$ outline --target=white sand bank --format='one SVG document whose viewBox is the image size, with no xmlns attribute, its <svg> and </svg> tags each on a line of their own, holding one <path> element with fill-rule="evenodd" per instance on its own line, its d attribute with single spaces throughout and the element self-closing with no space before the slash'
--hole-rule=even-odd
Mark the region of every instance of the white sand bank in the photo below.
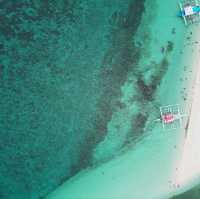
<svg viewBox="0 0 200 199">
<path fill-rule="evenodd" d="M 175 173 L 175 179 L 177 187 L 181 190 L 178 191 L 181 192 L 185 189 L 187 189 L 199 182 L 200 176 L 200 62 L 199 58 L 200 52 L 200 36 L 199 38 L 200 27 L 193 27 L 192 39 L 186 42 L 185 49 L 189 56 L 186 64 L 190 64 L 193 69 L 193 77 L 191 80 L 189 91 L 188 96 L 189 94 L 189 102 L 188 102 L 190 109 L 188 126 L 186 132 L 185 136 L 183 139 L 183 143 L 182 152 L 180 160 L 177 164 L 177 173 Z"/>
</svg>

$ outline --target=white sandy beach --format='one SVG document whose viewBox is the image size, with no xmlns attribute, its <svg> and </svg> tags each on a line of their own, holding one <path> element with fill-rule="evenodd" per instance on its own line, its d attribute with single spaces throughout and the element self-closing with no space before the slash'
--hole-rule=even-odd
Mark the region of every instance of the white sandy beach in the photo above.
<svg viewBox="0 0 200 199">
<path fill-rule="evenodd" d="M 199 182 L 200 174 L 200 134 L 200 62 L 199 58 L 200 50 L 200 39 L 199 35 L 200 29 L 199 27 L 192 27 L 193 33 L 192 39 L 190 41 L 186 41 L 185 49 L 185 53 L 189 53 L 187 54 L 191 56 L 185 61 L 188 65 L 189 63 L 193 69 L 193 73 L 189 87 L 188 97 L 189 97 L 187 105 L 191 109 L 188 111 L 189 115 L 188 122 L 186 131 L 182 141 L 182 153 L 180 159 L 177 163 L 177 170 L 175 174 L 174 173 L 176 185 L 180 190 L 177 192 L 181 192 L 189 188 Z"/>
</svg>

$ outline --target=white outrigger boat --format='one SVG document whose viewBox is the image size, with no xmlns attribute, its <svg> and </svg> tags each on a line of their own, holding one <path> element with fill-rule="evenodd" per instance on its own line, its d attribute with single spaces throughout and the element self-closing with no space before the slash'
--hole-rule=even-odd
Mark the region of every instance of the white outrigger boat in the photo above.
<svg viewBox="0 0 200 199">
<path fill-rule="evenodd" d="M 183 120 L 183 118 L 187 116 L 186 114 L 182 113 L 181 109 L 179 104 L 174 104 L 176 105 L 169 105 L 160 107 L 160 118 L 156 119 L 155 121 L 163 122 L 162 123 L 163 129 L 167 129 L 169 130 L 176 129 L 182 126 Z"/>
<path fill-rule="evenodd" d="M 199 20 L 200 18 L 200 4 L 199 0 L 186 0 L 179 2 L 179 4 L 180 10 L 177 16 L 182 17 L 184 19 L 185 25 L 188 25 L 189 23 L 193 23 Z"/>
</svg>

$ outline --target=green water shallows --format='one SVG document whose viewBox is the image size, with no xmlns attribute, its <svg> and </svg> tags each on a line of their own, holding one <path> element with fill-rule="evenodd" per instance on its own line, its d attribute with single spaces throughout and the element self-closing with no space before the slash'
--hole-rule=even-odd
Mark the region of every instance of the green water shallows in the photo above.
<svg viewBox="0 0 200 199">
<path fill-rule="evenodd" d="M 179 92 L 181 85 L 177 78 L 183 69 L 179 66 L 180 51 L 184 32 L 182 21 L 174 17 L 178 9 L 175 1 L 131 0 L 118 1 L 112 0 L 72 0 L 66 1 L 62 0 L 57 2 L 37 1 L 8 2 L 4 1 L 0 2 L 0 14 L 2 19 L 0 35 L 1 46 L 0 53 L 0 85 L 1 101 L 0 125 L 1 133 L 0 145 L 2 152 L 0 157 L 3 163 L 0 168 L 1 173 L 0 180 L 0 193 L 2 198 L 10 199 L 37 198 L 44 196 L 66 180 L 65 184 L 52 194 L 48 198 L 63 199 L 80 199 L 86 197 L 87 199 L 136 198 L 155 197 L 169 191 L 166 182 L 171 173 L 171 162 L 176 155 L 172 146 L 176 143 L 177 135 L 162 133 L 160 124 L 152 125 L 151 121 L 158 116 L 158 107 L 167 103 L 173 103 L 180 99 Z M 92 169 L 84 170 L 73 178 L 69 179 L 83 168 L 93 165 Z M 158 181 L 151 182 L 153 178 L 159 175 Z M 176 85 L 176 91 L 171 89 Z"/>
<path fill-rule="evenodd" d="M 104 53 L 109 47 L 109 32 L 114 11 L 122 13 L 127 10 L 127 5 L 122 2 L 118 4 L 106 1 L 85 1 L 73 1 L 44 2 L 36 1 L 0 2 L 0 13 L 1 17 L 0 34 L 1 47 L 0 54 L 1 58 L 0 65 L 0 94 L 1 98 L 0 107 L 0 123 L 1 133 L 0 142 L 1 152 L 0 156 L 1 160 L 1 184 L 0 188 L 1 198 L 26 198 L 38 198 L 46 194 L 82 168 L 87 166 L 93 146 L 102 138 L 104 134 L 96 133 L 95 129 L 104 129 L 107 120 L 98 119 L 97 110 L 100 116 L 103 109 L 98 105 L 98 99 L 102 91 L 99 74 Z M 87 143 L 91 136 L 91 143 Z M 115 17 L 112 22 L 115 23 Z"/>
<path fill-rule="evenodd" d="M 128 73 L 131 69 L 131 64 L 137 57 L 132 56 L 131 39 L 140 22 L 142 11 L 143 1 L 128 0 L 124 1 L 109 1 L 75 0 L 51 2 L 43 1 L 25 1 L 16 2 L 0 1 L 0 13 L 1 19 L 0 30 L 0 93 L 1 97 L 0 108 L 0 133 L 1 161 L 0 192 L 2 198 L 37 198 L 42 197 L 82 169 L 93 163 L 93 149 L 107 134 L 107 124 L 112 116 L 112 112 L 123 106 L 117 101 L 120 97 L 120 87 L 126 79 Z M 112 150 L 111 157 L 116 152 Z M 137 18 L 133 17 L 137 11 Z"/>
<path fill-rule="evenodd" d="M 185 85 L 185 81 L 180 81 L 184 73 L 184 67 L 181 63 L 181 58 L 185 28 L 181 20 L 175 17 L 175 14 L 178 10 L 177 2 L 173 1 L 147 1 L 145 3 L 145 13 L 143 16 L 142 21 L 132 41 L 134 45 L 141 49 L 140 59 L 129 73 L 126 81 L 121 88 L 122 94 L 120 102 L 126 105 L 119 110 L 113 113 L 112 118 L 108 126 L 108 131 L 104 140 L 96 148 L 94 152 L 94 159 L 108 158 L 106 156 L 118 155 L 121 148 L 127 135 L 129 149 L 123 149 L 126 153 L 109 162 L 104 164 L 98 168 L 84 171 L 64 184 L 46 198 L 51 199 L 65 199 L 73 197 L 80 199 L 84 198 L 111 199 L 131 198 L 150 199 L 162 199 L 170 197 L 170 193 L 174 191 L 172 179 L 171 178 L 176 168 L 174 166 L 173 161 L 179 157 L 181 149 L 177 143 L 182 133 L 168 132 L 163 132 L 161 125 L 151 122 L 159 116 L 158 110 L 159 106 L 177 103 L 184 104 L 184 99 L 181 92 Z M 132 144 L 132 137 L 131 132 L 144 136 L 137 144 Z M 142 122 L 142 128 L 139 127 Z M 124 122 L 127 125 L 123 126 Z M 130 120 L 131 117 L 135 119 Z"/>
</svg>

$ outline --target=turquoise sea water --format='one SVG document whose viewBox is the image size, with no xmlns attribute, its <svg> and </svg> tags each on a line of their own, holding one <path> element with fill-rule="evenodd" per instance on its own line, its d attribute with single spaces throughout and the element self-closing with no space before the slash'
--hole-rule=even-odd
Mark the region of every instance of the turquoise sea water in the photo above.
<svg viewBox="0 0 200 199">
<path fill-rule="evenodd" d="M 132 37 L 140 22 L 144 1 L 113 1 L 71 0 L 63 1 L 0 1 L 0 15 L 1 19 L 0 30 L 1 52 L 0 105 L 1 112 L 0 121 L 1 136 L 0 143 L 1 148 L 0 187 L 1 198 L 37 198 L 42 197 L 82 169 L 92 164 L 92 152 L 95 147 L 106 135 L 107 124 L 112 117 L 112 113 L 124 106 L 119 100 L 121 93 L 120 88 L 132 67 L 132 63 L 138 61 L 139 51 L 132 46 Z"/>
<path fill-rule="evenodd" d="M 178 9 L 175 1 L 131 0 L 75 0 L 41 1 L 37 0 L 7 1 L 2 0 L 0 5 L 0 146 L 1 151 L 0 156 L 0 198 L 11 199 L 36 199 L 43 198 L 65 182 L 70 185 L 77 179 L 83 179 L 84 183 L 92 183 L 97 195 L 88 194 L 93 199 L 97 198 L 99 189 L 98 181 L 110 180 L 111 183 L 116 184 L 117 179 L 116 173 L 121 172 L 121 176 L 125 170 L 113 161 L 117 158 L 127 154 L 126 158 L 122 159 L 128 164 L 137 166 L 132 169 L 142 168 L 139 159 L 147 164 L 154 154 L 149 148 L 155 151 L 159 148 L 162 153 L 158 153 L 156 158 L 162 160 L 163 153 L 170 156 L 171 152 L 166 148 L 176 140 L 176 134 L 170 137 L 161 133 L 159 124 L 155 133 L 152 129 L 151 121 L 159 116 L 157 109 L 164 103 L 168 104 L 178 100 L 183 101 L 183 96 L 178 94 L 182 84 L 178 79 L 183 67 L 173 67 L 178 65 L 184 30 L 182 21 L 174 17 Z M 83 192 L 81 181 L 77 180 L 77 184 L 65 194 L 71 193 L 66 199 L 80 199 L 74 198 L 77 192 Z M 146 144 L 138 153 L 131 155 L 132 159 L 127 155 L 139 147 L 144 137 Z M 81 176 L 85 168 L 89 174 L 91 169 L 92 182 Z M 163 93 L 171 92 L 170 81 L 174 81 L 177 89 L 169 96 Z M 113 169 L 113 175 L 104 175 L 104 166 L 109 173 Z M 96 172 L 102 172 L 101 178 L 95 178 Z M 121 182 L 126 182 L 126 172 Z M 112 191 L 112 184 L 108 183 L 111 187 L 106 188 Z M 122 191 L 121 198 L 125 199 Z M 157 165 L 157 168 L 161 170 L 161 166 Z M 153 168 L 154 164 L 148 167 Z"/>
<path fill-rule="evenodd" d="M 172 161 L 179 156 L 180 149 L 177 144 L 177 151 L 174 147 L 179 139 L 180 135 L 174 132 L 163 133 L 160 124 L 156 124 L 152 122 L 155 118 L 159 117 L 159 106 L 168 104 L 179 103 L 183 103 L 185 99 L 183 93 L 184 88 L 183 82 L 188 82 L 180 80 L 184 75 L 188 75 L 188 71 L 183 73 L 184 66 L 180 62 L 181 58 L 185 28 L 181 20 L 174 16 L 178 9 L 176 2 L 172 1 L 144 1 L 144 11 L 142 14 L 141 22 L 132 38 L 133 46 L 137 48 L 139 52 L 138 61 L 133 63 L 130 71 L 127 76 L 126 80 L 121 86 L 121 101 L 125 106 L 112 113 L 112 117 L 108 125 L 107 133 L 104 139 L 97 145 L 93 151 L 93 162 L 96 163 L 103 161 L 105 163 L 84 171 L 67 181 L 54 192 L 47 197 L 49 199 L 58 199 L 73 198 L 83 199 L 88 198 L 97 199 L 104 199 L 139 198 L 143 199 L 168 198 L 167 193 L 175 191 L 169 185 L 170 178 L 175 169 Z"/>
</svg>

